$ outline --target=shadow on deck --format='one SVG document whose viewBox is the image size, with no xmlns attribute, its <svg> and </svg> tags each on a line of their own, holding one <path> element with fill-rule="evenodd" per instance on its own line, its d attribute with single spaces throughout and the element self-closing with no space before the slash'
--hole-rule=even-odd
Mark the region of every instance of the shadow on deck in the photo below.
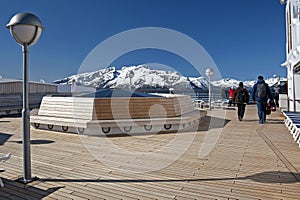
<svg viewBox="0 0 300 200">
<path fill-rule="evenodd" d="M 0 188 L 0 198 L 3 199 L 40 199 L 44 198 L 48 196 L 52 193 L 64 187 L 53 187 L 46 190 L 41 189 L 33 186 L 29 186 L 22 183 L 20 183 L 16 180 L 17 181 L 13 181 L 6 179 L 2 178 L 3 182 L 4 182 L 5 186 Z"/>
<path fill-rule="evenodd" d="M 241 177 L 233 177 L 215 178 L 193 179 L 138 179 L 121 179 L 123 180 L 117 179 L 48 179 L 50 178 L 44 179 L 39 179 L 39 181 L 46 182 L 84 182 L 105 183 L 135 183 L 156 182 L 193 182 L 212 181 L 233 180 L 233 181 L 250 179 L 256 182 L 265 183 L 287 183 L 285 184 L 291 183 L 300 182 L 300 173 L 295 174 L 290 172 L 269 171 L 267 172 L 257 173 L 249 176 Z"/>
</svg>

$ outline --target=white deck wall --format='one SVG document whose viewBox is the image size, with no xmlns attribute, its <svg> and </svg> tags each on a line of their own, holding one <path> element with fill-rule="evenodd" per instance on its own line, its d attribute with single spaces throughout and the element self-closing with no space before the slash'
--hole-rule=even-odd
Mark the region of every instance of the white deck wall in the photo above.
<svg viewBox="0 0 300 200">
<path fill-rule="evenodd" d="M 295 73 L 294 68 L 300 65 L 300 0 L 288 0 L 286 4 L 286 62 L 282 65 L 287 67 L 288 92 L 288 111 L 300 111 L 300 73 Z"/>
</svg>

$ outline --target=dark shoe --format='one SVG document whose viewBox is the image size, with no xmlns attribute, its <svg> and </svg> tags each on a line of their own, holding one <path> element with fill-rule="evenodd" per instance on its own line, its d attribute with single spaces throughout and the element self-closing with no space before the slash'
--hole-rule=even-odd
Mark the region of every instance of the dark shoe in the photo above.
<svg viewBox="0 0 300 200">
<path fill-rule="evenodd" d="M 242 121 L 242 118 L 240 116 L 238 117 L 239 121 Z"/>
</svg>

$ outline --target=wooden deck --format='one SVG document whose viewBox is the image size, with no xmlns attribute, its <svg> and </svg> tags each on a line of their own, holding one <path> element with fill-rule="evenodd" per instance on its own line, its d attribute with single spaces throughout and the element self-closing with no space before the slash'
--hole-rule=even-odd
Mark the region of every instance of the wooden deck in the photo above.
<svg viewBox="0 0 300 200">
<path fill-rule="evenodd" d="M 0 163 L 1 175 L 5 185 L 0 191 L 0 199 L 170 199 L 285 199 L 300 199 L 299 189 L 300 185 L 300 149 L 283 123 L 283 115 L 278 112 L 271 114 L 263 126 L 258 123 L 255 105 L 248 105 L 244 121 L 240 122 L 236 119 L 236 110 L 218 110 L 213 113 L 208 112 L 208 116 L 200 126 L 197 132 L 131 136 L 123 137 L 102 137 L 80 136 L 73 134 L 41 130 L 31 129 L 32 171 L 33 176 L 38 176 L 39 180 L 26 185 L 16 181 L 22 174 L 21 118 L 0 118 L 0 152 L 4 154 L 11 152 L 13 157 L 4 163 Z M 218 129 L 222 131 L 216 144 L 205 158 L 199 158 L 199 152 L 206 138 L 210 119 L 215 119 L 215 123 L 209 129 Z M 174 162 L 171 157 L 183 149 L 183 144 L 188 144 L 190 139 L 191 144 Z M 226 112 L 224 128 L 222 120 L 215 116 L 219 112 Z M 170 144 L 177 139 L 180 142 L 174 142 L 175 148 L 170 150 Z M 126 155 L 123 150 L 130 152 L 130 156 Z M 165 150 L 160 154 L 154 154 L 160 150 Z M 115 147 L 113 151 L 111 147 Z M 141 173 L 137 173 L 140 169 Z"/>
</svg>

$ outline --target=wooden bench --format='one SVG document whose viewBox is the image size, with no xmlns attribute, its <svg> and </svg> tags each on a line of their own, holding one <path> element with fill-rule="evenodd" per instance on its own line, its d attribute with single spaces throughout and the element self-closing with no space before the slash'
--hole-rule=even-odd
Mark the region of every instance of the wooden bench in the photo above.
<svg viewBox="0 0 300 200">
<path fill-rule="evenodd" d="M 31 123 L 34 128 L 39 128 L 42 123 L 46 129 L 52 130 L 56 126 L 60 126 L 63 131 L 68 131 L 70 126 L 71 127 L 75 128 L 77 132 L 82 133 L 87 129 L 92 127 L 102 130 L 103 133 L 109 133 L 113 128 L 114 132 L 118 132 L 122 131 L 129 132 L 135 127 L 143 127 L 146 131 L 155 126 L 163 126 L 163 129 L 167 131 L 171 129 L 172 125 L 181 125 L 180 128 L 185 128 L 199 121 L 202 117 L 206 115 L 206 112 L 194 110 L 191 98 L 189 96 L 181 95 L 163 95 L 156 97 L 134 97 L 98 98 L 76 97 L 44 97 L 39 110 L 36 115 L 31 116 Z"/>
<path fill-rule="evenodd" d="M 133 97 L 129 98 L 125 97 L 117 98 L 98 98 L 94 100 L 94 113 L 93 120 L 126 119 L 130 118 L 133 119 L 148 118 L 171 117 L 175 117 L 187 113 L 194 111 L 190 97 L 181 95 L 176 97 L 174 96 L 153 97 L 149 97 L 145 98 L 141 97 Z"/>
<path fill-rule="evenodd" d="M 144 133 L 173 132 L 185 130 L 189 129 L 194 126 L 199 125 L 200 119 L 206 115 L 206 111 L 201 111 L 198 110 L 185 114 L 181 116 L 174 117 L 160 118 L 151 118 L 131 119 L 127 119 L 105 120 L 94 120 L 89 122 L 87 126 L 94 127 L 94 128 L 94 130 L 90 131 L 89 135 L 101 135 L 103 133 L 107 134 L 120 133 L 132 133 L 130 134 L 139 133 Z M 95 127 L 102 128 L 102 133 L 95 130 Z"/>
<path fill-rule="evenodd" d="M 86 98 L 64 97 L 52 97 L 48 96 L 43 98 L 41 105 L 36 115 L 31 115 L 30 119 L 31 123 L 35 128 L 39 128 L 41 124 L 47 125 L 48 129 L 52 130 L 54 126 L 61 126 L 63 131 L 67 131 L 69 127 L 75 127 L 81 129 L 86 127 L 88 122 L 92 120 L 93 116 L 93 98 Z"/>
</svg>

